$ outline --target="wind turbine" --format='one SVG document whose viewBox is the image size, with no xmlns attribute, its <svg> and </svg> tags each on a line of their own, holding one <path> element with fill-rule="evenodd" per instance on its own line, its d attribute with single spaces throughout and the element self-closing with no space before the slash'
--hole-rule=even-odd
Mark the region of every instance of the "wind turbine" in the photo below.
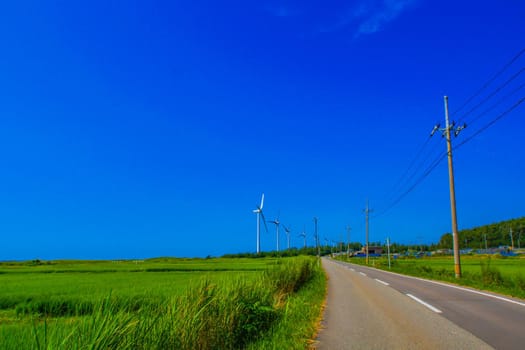
<svg viewBox="0 0 525 350">
<path fill-rule="evenodd" d="M 261 253 L 260 252 L 260 222 L 261 216 L 263 222 L 265 226 L 266 231 L 268 231 L 265 218 L 262 210 L 264 202 L 264 192 L 262 195 L 260 206 L 256 206 L 258 207 L 252 212 L 257 214 L 257 254 Z"/>
<path fill-rule="evenodd" d="M 289 251 L 290 247 L 290 234 L 291 230 L 288 226 L 287 228 L 284 224 L 282 225 L 285 230 L 285 232 L 287 236 L 287 248 Z"/>
<path fill-rule="evenodd" d="M 268 222 L 272 223 L 276 225 L 276 238 L 277 246 L 276 250 L 279 251 L 279 227 L 281 224 L 279 220 L 279 214 L 276 219 Z"/>
<path fill-rule="evenodd" d="M 302 237 L 303 237 L 304 241 L 304 247 L 305 249 L 307 245 L 306 244 L 306 235 L 305 228 L 303 228 L 303 232 L 300 234 L 298 235 Z"/>
</svg>

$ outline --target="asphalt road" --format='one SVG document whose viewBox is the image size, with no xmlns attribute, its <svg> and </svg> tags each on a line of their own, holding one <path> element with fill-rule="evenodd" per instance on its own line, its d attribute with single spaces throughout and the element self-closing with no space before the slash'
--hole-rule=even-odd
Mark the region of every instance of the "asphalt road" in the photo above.
<svg viewBox="0 0 525 350">
<path fill-rule="evenodd" d="M 362 266 L 323 259 L 323 265 L 329 277 L 327 303 L 323 322 L 316 347 L 320 349 L 484 349 L 490 348 L 503 349 L 525 349 L 525 301 L 447 284 L 395 274 Z"/>
</svg>

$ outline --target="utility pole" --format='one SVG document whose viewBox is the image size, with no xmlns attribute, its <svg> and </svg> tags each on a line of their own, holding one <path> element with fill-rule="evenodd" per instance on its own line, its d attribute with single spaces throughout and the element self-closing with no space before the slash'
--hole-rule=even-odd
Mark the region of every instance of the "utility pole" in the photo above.
<svg viewBox="0 0 525 350">
<path fill-rule="evenodd" d="M 486 252 L 488 250 L 487 243 L 487 236 L 488 235 L 484 234 L 485 248 Z"/>
<path fill-rule="evenodd" d="M 448 96 L 444 96 L 445 116 L 445 128 L 441 130 L 439 124 L 435 126 L 431 133 L 431 137 L 437 130 L 443 131 L 443 135 L 446 137 L 447 147 L 448 162 L 450 195 L 452 228 L 453 238 L 454 261 L 455 277 L 457 278 L 461 278 L 461 269 L 459 249 L 459 244 L 456 209 L 455 188 L 454 182 L 453 161 L 452 153 L 451 130 L 454 132 L 454 136 L 458 135 L 460 131 L 466 127 L 466 125 L 455 127 L 455 122 L 449 125 Z"/>
<path fill-rule="evenodd" d="M 351 227 L 347 225 L 346 227 L 347 233 L 347 256 L 349 255 L 350 251 L 350 235 Z"/>
<path fill-rule="evenodd" d="M 366 248 L 365 246 L 366 252 L 366 263 L 368 266 L 369 262 L 369 213 L 374 211 L 369 208 L 369 203 L 367 199 L 367 204 L 365 209 L 364 210 L 365 215 L 366 219 Z"/>
<path fill-rule="evenodd" d="M 510 232 L 511 246 L 511 250 L 514 250 L 514 244 L 513 233 L 512 228 L 510 228 Z"/>
<path fill-rule="evenodd" d="M 387 238 L 387 247 L 388 261 L 389 269 L 391 269 L 390 251 L 390 241 L 388 236 Z"/>
</svg>

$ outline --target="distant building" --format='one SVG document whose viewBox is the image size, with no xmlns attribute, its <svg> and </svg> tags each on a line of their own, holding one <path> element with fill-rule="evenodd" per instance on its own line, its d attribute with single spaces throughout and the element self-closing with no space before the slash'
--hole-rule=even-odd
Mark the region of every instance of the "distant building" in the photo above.
<svg viewBox="0 0 525 350">
<path fill-rule="evenodd" d="M 375 255 L 379 255 L 383 254 L 383 248 L 379 246 L 369 246 L 368 251 L 369 255 L 373 254 Z M 361 252 L 365 254 L 366 254 L 366 246 L 363 246 Z"/>
</svg>

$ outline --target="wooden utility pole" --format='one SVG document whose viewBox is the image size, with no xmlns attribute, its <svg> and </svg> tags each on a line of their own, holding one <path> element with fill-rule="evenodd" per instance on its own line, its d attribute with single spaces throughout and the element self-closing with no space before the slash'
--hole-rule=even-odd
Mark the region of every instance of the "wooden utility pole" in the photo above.
<svg viewBox="0 0 525 350">
<path fill-rule="evenodd" d="M 388 257 L 388 261 L 389 269 L 391 269 L 390 251 L 390 240 L 388 236 L 387 239 L 387 247 Z"/>
<path fill-rule="evenodd" d="M 449 122 L 448 101 L 448 97 L 444 95 L 445 113 L 446 124 L 445 127 L 445 133 L 447 144 L 449 180 L 451 211 L 454 257 L 454 262 L 455 278 L 461 278 L 461 269 L 459 247 L 459 242 L 457 222 L 456 206 L 454 177 L 453 166 L 452 148 L 450 131 L 454 128 L 454 124 L 450 125 Z M 454 129 L 455 135 L 463 128 Z"/>
<path fill-rule="evenodd" d="M 369 213 L 374 211 L 369 208 L 369 203 L 367 199 L 367 204 L 365 209 L 364 210 L 365 215 L 366 219 L 366 247 L 365 245 L 366 253 L 366 263 L 368 266 L 369 262 Z"/>
<path fill-rule="evenodd" d="M 461 278 L 461 269 L 459 249 L 459 241 L 457 223 L 456 207 L 455 190 L 452 153 L 451 130 L 453 131 L 455 136 L 457 136 L 461 130 L 465 128 L 466 125 L 455 127 L 455 123 L 449 124 L 448 97 L 444 95 L 445 117 L 445 121 L 446 123 L 445 128 L 440 128 L 440 125 L 436 125 L 432 131 L 431 136 L 437 131 L 443 131 L 443 136 L 446 136 L 447 147 L 448 163 L 450 196 L 453 242 L 454 260 L 455 278 Z"/>
<path fill-rule="evenodd" d="M 347 255 L 349 255 L 350 251 L 350 235 L 351 227 L 347 225 L 346 227 L 347 233 Z"/>
</svg>

